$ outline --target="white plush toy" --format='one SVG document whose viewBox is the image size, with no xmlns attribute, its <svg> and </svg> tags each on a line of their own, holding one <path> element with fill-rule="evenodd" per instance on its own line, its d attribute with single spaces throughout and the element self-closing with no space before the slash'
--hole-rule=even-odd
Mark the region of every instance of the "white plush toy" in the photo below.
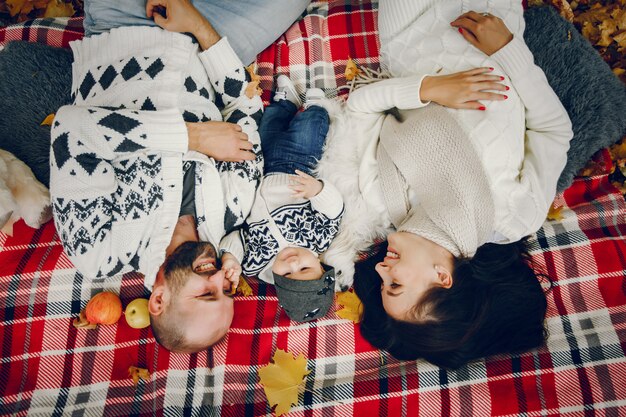
<svg viewBox="0 0 626 417">
<path fill-rule="evenodd" d="M 11 235 L 13 234 L 13 224 L 22 217 L 28 226 L 38 228 L 43 224 L 51 219 L 52 215 L 49 192 L 47 188 L 36 179 L 31 169 L 9 152 L 0 149 L 0 227 L 2 232 Z"/>
<path fill-rule="evenodd" d="M 390 231 L 389 227 L 375 210 L 364 199 L 360 191 L 358 174 L 361 157 L 363 152 L 364 144 L 360 142 L 361 138 L 351 136 L 351 132 L 356 131 L 351 127 L 351 123 L 359 123 L 350 118 L 341 104 L 337 101 L 323 105 L 329 112 L 331 123 L 324 150 L 323 155 L 317 166 L 317 172 L 319 176 L 332 182 L 340 192 L 344 200 L 344 213 L 337 236 L 333 240 L 328 250 L 321 255 L 323 262 L 334 267 L 336 272 L 336 291 L 344 291 L 353 284 L 355 269 L 355 263 L 359 258 L 360 253 L 366 251 L 376 240 L 383 239 Z"/>
</svg>

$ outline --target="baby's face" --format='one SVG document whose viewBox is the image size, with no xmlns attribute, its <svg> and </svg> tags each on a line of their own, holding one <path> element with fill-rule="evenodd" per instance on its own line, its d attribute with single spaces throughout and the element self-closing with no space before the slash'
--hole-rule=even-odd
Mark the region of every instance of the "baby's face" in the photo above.
<svg viewBox="0 0 626 417">
<path fill-rule="evenodd" d="M 318 279 L 323 275 L 324 271 L 320 261 L 316 254 L 309 250 L 304 248 L 294 247 L 290 247 L 284 249 L 279 252 L 272 267 L 272 272 L 290 279 L 299 280 L 313 280 Z"/>
</svg>

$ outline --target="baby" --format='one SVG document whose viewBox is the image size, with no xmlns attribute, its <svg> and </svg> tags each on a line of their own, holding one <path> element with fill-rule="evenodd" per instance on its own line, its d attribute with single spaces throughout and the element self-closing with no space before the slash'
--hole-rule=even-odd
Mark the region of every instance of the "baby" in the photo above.
<svg viewBox="0 0 626 417">
<path fill-rule="evenodd" d="M 242 264 L 243 274 L 249 276 L 258 275 L 261 280 L 275 284 L 279 303 L 292 320 L 301 322 L 316 319 L 325 315 L 334 300 L 335 269 L 320 262 L 319 255 L 326 250 L 337 233 L 343 212 L 343 202 L 340 193 L 330 182 L 317 179 L 312 174 L 321 156 L 329 125 L 328 112 L 320 105 L 325 96 L 321 89 L 308 89 L 303 111 L 297 112 L 302 104 L 290 79 L 282 74 L 278 79 L 273 103 L 266 108 L 259 129 L 262 150 L 265 161 L 263 179 L 259 188 L 250 214 L 241 230 L 245 254 Z"/>
</svg>

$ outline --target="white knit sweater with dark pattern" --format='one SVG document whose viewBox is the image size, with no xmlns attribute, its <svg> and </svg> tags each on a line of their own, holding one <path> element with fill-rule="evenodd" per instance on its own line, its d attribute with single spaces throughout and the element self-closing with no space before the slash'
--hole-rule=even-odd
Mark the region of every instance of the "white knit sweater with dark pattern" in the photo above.
<svg viewBox="0 0 626 417">
<path fill-rule="evenodd" d="M 146 288 L 151 289 L 176 224 L 181 203 L 184 160 L 196 160 L 196 185 L 195 199 L 199 238 L 234 254 L 241 260 L 243 255 L 236 228 L 242 224 L 251 208 L 262 171 L 262 164 L 257 127 L 262 111 L 262 101 L 257 95 L 251 99 L 244 94 L 248 81 L 247 73 L 225 38 L 203 52 L 185 35 L 148 27 L 124 27 L 70 44 L 74 53 L 73 76 L 74 104 L 60 108 L 53 123 L 51 146 L 51 193 L 55 223 L 67 254 L 81 273 L 89 277 L 110 276 L 136 270 L 144 274 Z M 254 145 L 257 160 L 241 163 L 224 163 L 188 150 L 188 137 L 185 123 L 211 120 L 238 123 Z"/>
</svg>

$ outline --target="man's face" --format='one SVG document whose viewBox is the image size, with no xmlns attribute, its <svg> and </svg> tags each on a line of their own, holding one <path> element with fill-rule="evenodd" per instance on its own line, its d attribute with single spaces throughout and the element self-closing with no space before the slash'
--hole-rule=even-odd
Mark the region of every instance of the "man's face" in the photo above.
<svg viewBox="0 0 626 417">
<path fill-rule="evenodd" d="M 170 297 L 169 312 L 181 330 L 185 339 L 189 345 L 207 347 L 217 342 L 227 333 L 233 318 L 233 299 L 223 293 L 230 289 L 230 283 L 225 277 L 224 272 L 220 268 L 215 249 L 210 243 L 202 242 L 185 242 L 176 249 L 168 258 L 164 266 L 165 274 L 166 294 Z"/>
</svg>

